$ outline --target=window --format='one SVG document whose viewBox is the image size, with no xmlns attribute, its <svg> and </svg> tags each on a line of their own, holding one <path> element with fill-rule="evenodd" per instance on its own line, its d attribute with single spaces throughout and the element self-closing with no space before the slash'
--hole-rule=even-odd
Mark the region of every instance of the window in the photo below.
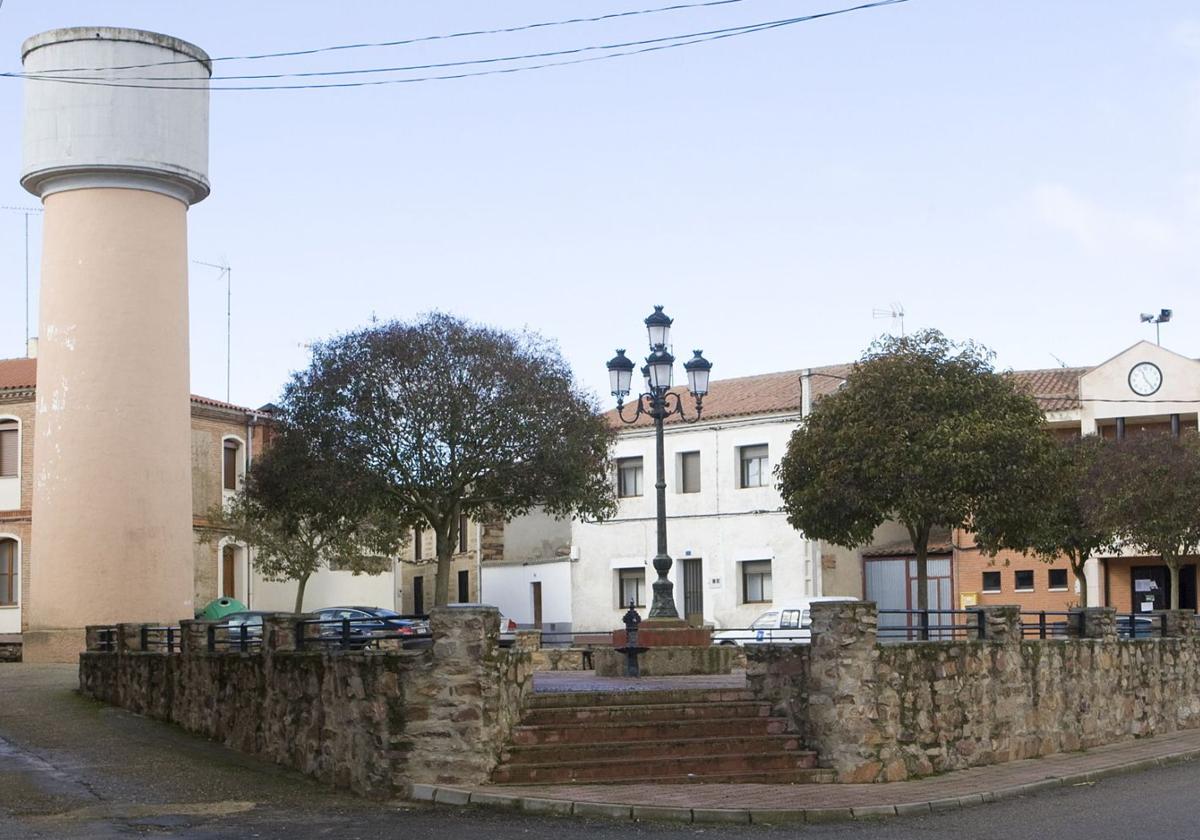
<svg viewBox="0 0 1200 840">
<path fill-rule="evenodd" d="M 19 470 L 19 431 L 18 424 L 13 421 L 0 421 L 0 478 L 11 477 L 17 477 Z"/>
<path fill-rule="evenodd" d="M 468 603 L 470 600 L 469 583 L 469 570 L 463 570 L 458 572 L 457 579 L 457 599 L 458 603 Z"/>
<path fill-rule="evenodd" d="M 769 482 L 768 457 L 768 445 L 742 446 L 739 451 L 740 473 L 740 487 L 745 488 L 767 486 Z"/>
<path fill-rule="evenodd" d="M 236 441 L 226 439 L 223 450 L 223 486 L 225 490 L 234 491 L 238 489 L 238 458 L 240 447 Z"/>
<path fill-rule="evenodd" d="M 801 610 L 783 610 L 780 622 L 780 629 L 799 629 L 801 625 Z"/>
<path fill-rule="evenodd" d="M 1064 591 L 1068 589 L 1068 569 L 1052 569 L 1048 569 L 1048 589 L 1055 591 Z"/>
<path fill-rule="evenodd" d="M 414 546 L 414 560 L 421 560 L 423 557 L 423 531 L 419 528 L 414 528 L 413 542 Z"/>
<path fill-rule="evenodd" d="M 421 616 L 424 612 L 423 576 L 416 576 L 413 580 L 413 614 Z"/>
<path fill-rule="evenodd" d="M 17 602 L 17 543 L 11 539 L 0 539 L 0 606 L 14 606 Z"/>
<path fill-rule="evenodd" d="M 1001 575 L 1001 571 L 984 571 L 982 574 L 982 592 L 1000 592 L 1002 587 Z"/>
<path fill-rule="evenodd" d="M 464 514 L 459 516 L 458 531 L 458 552 L 463 553 L 467 551 L 468 523 L 468 517 Z"/>
<path fill-rule="evenodd" d="M 770 611 L 759 616 L 751 625 L 751 629 L 773 629 L 777 627 L 777 623 L 781 614 L 777 611 Z"/>
<path fill-rule="evenodd" d="M 744 562 L 742 566 L 743 603 L 753 603 L 770 602 L 773 598 L 772 585 L 771 560 Z"/>
<path fill-rule="evenodd" d="M 645 568 L 618 569 L 618 608 L 627 608 L 631 603 L 637 607 L 645 607 Z"/>
<path fill-rule="evenodd" d="M 643 495 L 643 459 L 639 457 L 618 459 L 617 463 L 618 479 L 618 497 L 633 497 Z"/>
<path fill-rule="evenodd" d="M 1014 587 L 1016 591 L 1034 591 L 1034 572 L 1031 570 L 1020 570 L 1014 572 Z"/>
<path fill-rule="evenodd" d="M 684 452 L 679 457 L 679 493 L 699 493 L 701 488 L 700 469 L 700 452 Z"/>
</svg>

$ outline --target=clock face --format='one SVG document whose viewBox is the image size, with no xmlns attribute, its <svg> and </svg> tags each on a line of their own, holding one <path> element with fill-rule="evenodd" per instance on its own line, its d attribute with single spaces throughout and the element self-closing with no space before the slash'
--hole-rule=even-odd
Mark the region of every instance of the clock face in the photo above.
<svg viewBox="0 0 1200 840">
<path fill-rule="evenodd" d="M 1128 378 L 1130 388 L 1137 394 L 1141 396 L 1148 396 L 1157 392 L 1161 386 L 1163 377 L 1161 370 L 1154 364 L 1150 362 L 1137 363 L 1130 371 Z"/>
</svg>

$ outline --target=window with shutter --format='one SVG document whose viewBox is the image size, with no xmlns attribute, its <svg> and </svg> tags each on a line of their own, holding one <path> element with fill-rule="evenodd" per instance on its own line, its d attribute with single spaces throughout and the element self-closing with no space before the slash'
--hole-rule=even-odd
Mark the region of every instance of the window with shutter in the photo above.
<svg viewBox="0 0 1200 840">
<path fill-rule="evenodd" d="M 20 457 L 18 424 L 11 422 L 0 422 L 0 478 L 7 477 L 16 477 L 19 473 L 19 463 Z"/>
<path fill-rule="evenodd" d="M 233 441 L 226 441 L 224 445 L 223 478 L 223 486 L 225 490 L 237 490 L 238 461 L 239 445 Z"/>
<path fill-rule="evenodd" d="M 16 541 L 9 539 L 2 539 L 0 543 L 0 606 L 11 606 L 17 604 L 17 562 Z"/>
</svg>

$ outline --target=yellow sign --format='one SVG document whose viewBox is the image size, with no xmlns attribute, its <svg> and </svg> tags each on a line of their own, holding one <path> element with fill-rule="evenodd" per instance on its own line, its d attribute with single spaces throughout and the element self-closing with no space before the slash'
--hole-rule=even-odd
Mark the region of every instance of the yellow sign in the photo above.
<svg viewBox="0 0 1200 840">
<path fill-rule="evenodd" d="M 960 609 L 966 609 L 970 607 L 978 606 L 978 593 L 974 592 L 960 592 Z"/>
</svg>

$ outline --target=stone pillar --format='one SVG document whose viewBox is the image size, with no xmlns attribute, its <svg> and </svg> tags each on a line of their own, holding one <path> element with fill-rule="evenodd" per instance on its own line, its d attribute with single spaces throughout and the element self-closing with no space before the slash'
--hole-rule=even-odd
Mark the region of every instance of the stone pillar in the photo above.
<svg viewBox="0 0 1200 840">
<path fill-rule="evenodd" d="M 518 651 L 533 652 L 541 649 L 541 641 L 542 631 L 538 630 L 520 630 L 515 633 L 515 639 L 514 646 Z"/>
<path fill-rule="evenodd" d="M 1080 637 L 1087 639 L 1098 639 L 1108 641 L 1115 641 L 1118 637 L 1116 610 L 1112 608 L 1102 607 L 1073 610 L 1072 620 L 1080 629 Z"/>
<path fill-rule="evenodd" d="M 499 628 L 499 612 L 496 607 L 476 605 L 458 604 L 432 608 L 429 614 L 430 628 L 433 639 L 433 653 L 435 660 L 454 663 L 478 662 L 498 644 Z"/>
<path fill-rule="evenodd" d="M 297 650 L 297 631 L 301 620 L 317 618 L 313 615 L 306 614 L 277 613 L 263 617 L 263 650 L 269 653 L 282 652 L 293 652 Z M 310 625 L 302 625 L 303 629 L 306 635 L 306 639 L 317 632 L 317 627 Z"/>
<path fill-rule="evenodd" d="M 180 621 L 181 643 L 180 649 L 183 656 L 192 656 L 208 652 L 208 628 L 213 622 L 202 620 L 186 619 Z"/>
<path fill-rule="evenodd" d="M 1199 635 L 1197 628 L 1197 614 L 1190 610 L 1167 610 L 1154 614 L 1155 618 L 1163 623 L 1163 636 L 1169 638 L 1191 638 Z"/>
<path fill-rule="evenodd" d="M 971 639 L 1009 644 L 1017 644 L 1023 639 L 1023 632 L 1019 606 L 1009 605 L 971 607 L 968 611 L 977 615 L 971 616 L 976 620 L 982 615 L 982 629 L 977 622 L 971 629 L 969 635 Z"/>
<path fill-rule="evenodd" d="M 119 653 L 141 652 L 143 648 L 141 631 L 143 626 L 155 626 L 138 623 L 121 623 L 116 625 L 117 649 Z"/>
<path fill-rule="evenodd" d="M 877 660 L 877 606 L 871 602 L 814 602 L 812 606 L 812 640 L 810 651 L 807 736 L 811 746 L 817 751 L 822 764 L 835 770 L 842 783 L 866 783 L 882 779 L 886 769 L 871 745 L 878 742 L 874 721 Z"/>
</svg>

